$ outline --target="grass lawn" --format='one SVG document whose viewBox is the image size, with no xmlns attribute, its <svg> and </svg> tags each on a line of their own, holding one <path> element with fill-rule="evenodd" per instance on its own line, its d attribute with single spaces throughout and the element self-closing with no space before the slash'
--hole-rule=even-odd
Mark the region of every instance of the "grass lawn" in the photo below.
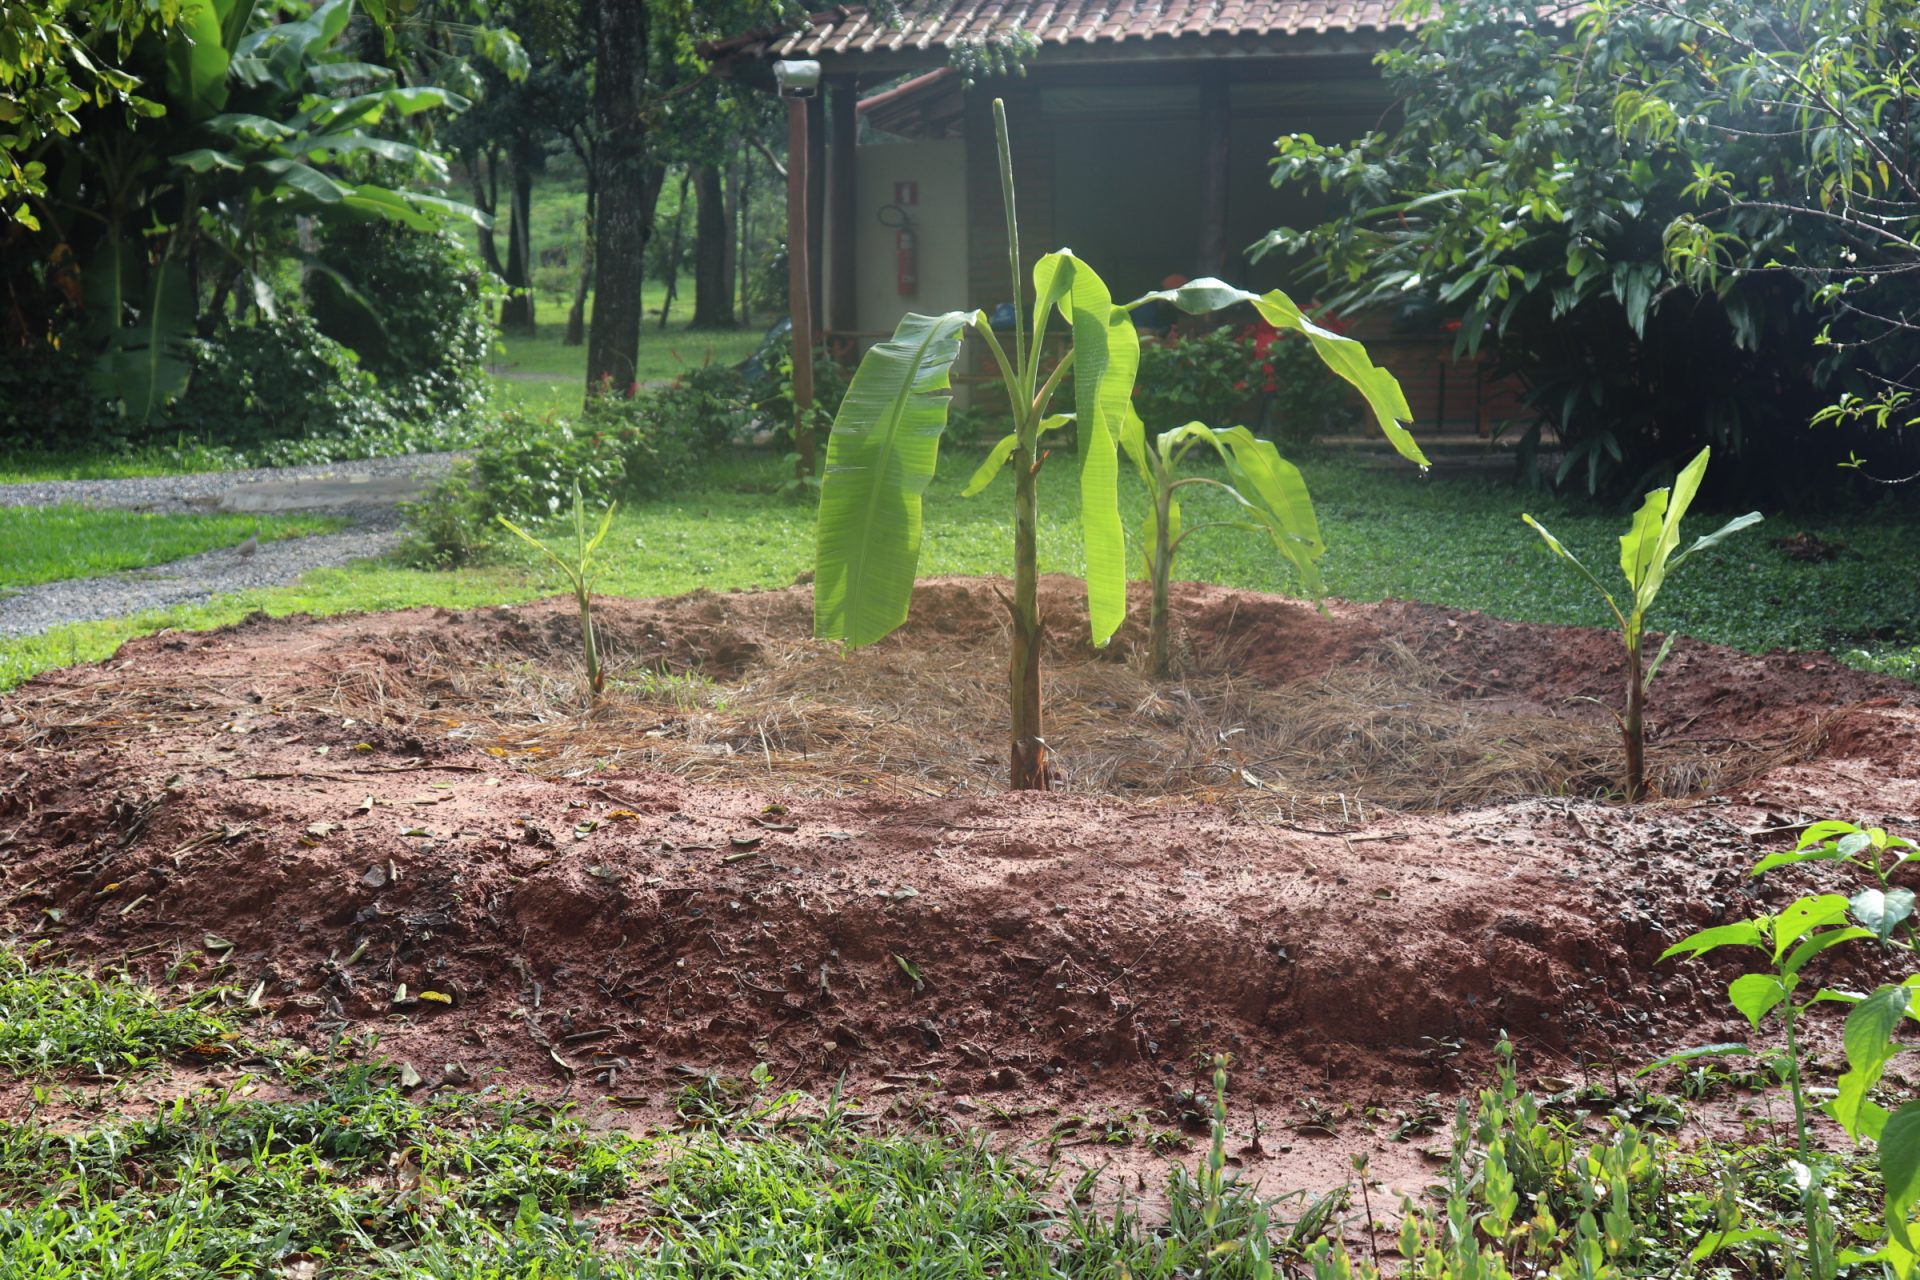
<svg viewBox="0 0 1920 1280">
<path fill-rule="evenodd" d="M 493 404 L 541 416 L 578 416 L 583 398 L 586 362 L 585 346 L 564 346 L 565 304 L 541 307 L 535 335 L 503 337 L 502 350 L 488 366 L 495 375 Z M 747 358 L 760 344 L 764 328 L 694 331 L 684 325 L 689 310 L 676 305 L 677 321 L 663 330 L 651 319 L 643 329 L 637 366 L 637 380 L 643 383 L 671 380 L 687 368 L 709 363 L 733 365 Z M 645 293 L 650 316 L 654 315 L 664 293 L 662 286 L 650 285 Z"/>
<path fill-rule="evenodd" d="M 98 576 L 122 570 L 141 568 L 241 543 L 257 529 L 263 542 L 329 531 L 341 527 L 339 520 L 299 516 L 260 517 L 238 514 L 157 514 L 65 504 L 45 508 L 0 507 L 0 546 L 7 550 L 0 562 L 0 591 L 64 579 Z"/>
<path fill-rule="evenodd" d="M 1357 602 L 1394 598 L 1428 601 L 1522 620 L 1601 626 L 1609 622 L 1604 606 L 1520 524 L 1522 510 L 1536 514 L 1590 566 L 1612 578 L 1624 517 L 1525 494 L 1501 483 L 1375 471 L 1346 456 L 1322 456 L 1304 461 L 1330 550 L 1323 564 L 1330 591 Z M 1920 516 L 1888 507 L 1804 521 L 1768 521 L 1689 565 L 1665 588 L 1653 626 L 1747 649 L 1829 648 L 1860 663 L 1920 676 Z M 646 597 L 692 590 L 786 586 L 811 563 L 812 508 L 772 495 L 781 467 L 768 456 L 719 463 L 677 498 L 623 508 L 605 545 L 601 592 Z M 0 689 L 47 668 L 107 656 L 127 637 L 165 628 L 225 625 L 258 608 L 274 615 L 509 603 L 556 592 L 562 584 L 518 546 L 507 546 L 495 565 L 448 574 L 370 563 L 312 573 L 298 586 L 239 594 L 190 608 L 56 629 L 44 635 L 0 641 Z M 1007 573 L 1009 566 L 1005 480 L 973 500 L 958 496 L 974 458 L 952 450 L 928 496 L 921 574 Z M 1193 538 L 1175 564 L 1176 576 L 1271 591 L 1291 588 L 1283 565 L 1257 542 L 1229 530 Z M 1042 571 L 1078 572 L 1077 491 L 1071 471 L 1044 474 L 1039 549 Z M 1804 531 L 1846 547 L 1829 562 L 1794 561 L 1769 544 L 1774 537 Z M 1145 508 L 1137 484 L 1122 481 L 1131 528 Z M 1705 533 L 1724 516 L 1702 512 L 1687 528 Z M 1188 504 L 1190 523 L 1207 516 L 1205 496 Z"/>
</svg>

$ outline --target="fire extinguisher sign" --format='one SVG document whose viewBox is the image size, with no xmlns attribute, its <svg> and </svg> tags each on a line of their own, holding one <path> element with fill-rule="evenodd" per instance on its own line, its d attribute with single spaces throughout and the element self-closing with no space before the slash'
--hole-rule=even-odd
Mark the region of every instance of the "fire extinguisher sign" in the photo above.
<svg viewBox="0 0 1920 1280">
<path fill-rule="evenodd" d="M 896 231 L 897 285 L 899 296 L 912 297 L 917 294 L 917 249 L 915 233 L 911 228 L 902 228 Z"/>
<path fill-rule="evenodd" d="M 917 206 L 917 181 L 911 180 L 895 181 L 893 203 L 898 206 L 905 207 Z"/>
</svg>

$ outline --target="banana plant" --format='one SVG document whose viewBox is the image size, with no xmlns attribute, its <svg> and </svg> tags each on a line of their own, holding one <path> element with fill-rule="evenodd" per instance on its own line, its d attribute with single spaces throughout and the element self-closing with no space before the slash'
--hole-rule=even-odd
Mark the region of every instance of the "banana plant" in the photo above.
<svg viewBox="0 0 1920 1280">
<path fill-rule="evenodd" d="M 596 531 L 589 535 L 581 490 L 577 480 L 573 486 L 572 520 L 576 547 L 571 558 L 564 558 L 544 541 L 501 514 L 496 514 L 497 521 L 520 539 L 541 553 L 561 570 L 572 587 L 578 609 L 584 660 L 590 697 L 596 699 L 605 691 L 605 674 L 600 662 L 591 608 L 593 585 L 599 571 L 595 563 L 595 554 L 609 532 L 618 504 L 610 504 L 604 511 Z"/>
<path fill-rule="evenodd" d="M 1528 513 L 1522 517 L 1555 555 L 1573 567 L 1596 589 L 1616 619 L 1627 654 L 1627 675 L 1624 713 L 1614 713 L 1622 733 L 1625 758 L 1625 796 L 1630 803 L 1645 795 L 1644 738 L 1644 699 L 1677 637 L 1669 631 L 1650 665 L 1644 662 L 1643 645 L 1646 618 L 1668 576 L 1694 554 L 1717 544 L 1731 534 L 1763 520 L 1758 511 L 1741 515 L 1679 552 L 1680 523 L 1698 490 L 1711 454 L 1707 446 L 1680 473 L 1671 488 L 1654 489 L 1646 495 L 1627 533 L 1620 537 L 1620 564 L 1630 592 L 1623 605 L 1562 543 Z"/>
<path fill-rule="evenodd" d="M 262 297 L 269 293 L 260 250 L 286 239 L 295 216 L 395 221 L 423 231 L 478 213 L 442 197 L 361 180 L 363 156 L 429 184 L 445 180 L 445 162 L 427 150 L 381 133 L 395 122 L 426 111 L 463 109 L 466 100 L 439 87 L 396 85 L 392 71 L 350 57 L 352 0 L 326 0 L 296 21 L 278 22 L 279 9 L 250 0 L 182 0 L 175 28 L 142 36 L 124 60 L 152 100 L 137 121 L 48 140 L 49 196 L 40 202 L 48 251 L 71 252 L 81 262 L 96 390 L 137 422 L 147 421 L 189 380 L 188 342 L 196 333 L 200 300 L 194 269 L 222 259 Z"/>
<path fill-rule="evenodd" d="M 1369 360 L 1358 343 L 1314 326 L 1284 294 L 1255 295 L 1209 279 L 1118 305 L 1094 268 L 1065 250 L 1041 256 L 1032 269 L 1030 307 L 1022 275 L 1016 206 L 1004 103 L 993 104 L 1015 314 L 1010 353 L 981 310 L 905 316 L 891 339 L 868 350 L 856 371 L 830 433 L 816 531 L 815 634 L 857 646 L 875 642 L 901 625 L 908 615 L 922 537 L 923 496 L 934 475 L 950 397 L 950 371 L 969 333 L 988 348 L 1011 407 L 1013 430 L 995 446 L 970 489 L 979 490 L 1004 468 L 1014 473 L 1013 591 L 1006 601 L 1012 624 L 1010 785 L 1015 789 L 1045 789 L 1053 777 L 1043 732 L 1036 550 L 1038 479 L 1051 453 L 1041 451 L 1041 436 L 1064 419 L 1049 410 L 1066 374 L 1072 373 L 1090 640 L 1104 646 L 1126 617 L 1126 542 L 1118 501 L 1119 441 L 1126 426 L 1140 349 L 1130 310 L 1156 298 L 1196 314 L 1248 301 L 1275 326 L 1305 333 L 1332 368 L 1359 388 L 1401 453 L 1425 463 L 1401 422 L 1412 417 L 1397 383 Z M 1071 349 L 1049 370 L 1042 370 L 1046 333 L 1055 312 L 1071 331 Z"/>
<path fill-rule="evenodd" d="M 1160 434 L 1149 445 L 1141 419 L 1128 413 L 1119 442 L 1146 486 L 1151 500 L 1141 537 L 1151 593 L 1148 666 L 1153 678 L 1166 678 L 1170 669 L 1169 594 L 1173 557 L 1186 538 L 1208 528 L 1236 528 L 1268 538 L 1316 600 L 1325 594 L 1316 561 L 1325 553 L 1306 484 L 1298 469 L 1279 455 L 1275 446 L 1241 426 L 1218 430 L 1195 421 Z M 1184 525 L 1178 492 L 1193 485 L 1221 490 L 1234 504 L 1239 518 Z M 1193 447 L 1209 445 L 1226 469 L 1227 480 L 1178 474 L 1179 465 Z"/>
</svg>

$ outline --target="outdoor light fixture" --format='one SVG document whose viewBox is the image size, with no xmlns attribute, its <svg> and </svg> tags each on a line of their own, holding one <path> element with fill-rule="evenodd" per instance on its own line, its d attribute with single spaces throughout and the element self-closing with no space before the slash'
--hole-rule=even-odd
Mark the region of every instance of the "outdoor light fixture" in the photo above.
<svg viewBox="0 0 1920 1280">
<path fill-rule="evenodd" d="M 804 99 L 816 96 L 821 75 L 820 62 L 812 60 L 782 60 L 774 62 L 773 71 L 781 96 L 790 99 Z"/>
</svg>

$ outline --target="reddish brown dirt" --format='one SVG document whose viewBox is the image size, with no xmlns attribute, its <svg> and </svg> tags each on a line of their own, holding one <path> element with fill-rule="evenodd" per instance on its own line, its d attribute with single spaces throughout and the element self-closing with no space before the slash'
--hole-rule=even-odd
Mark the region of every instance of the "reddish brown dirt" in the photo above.
<svg viewBox="0 0 1920 1280">
<path fill-rule="evenodd" d="M 1462 1068 L 1504 1029 L 1538 1073 L 1643 1061 L 1661 1047 L 1732 1035 L 1713 966 L 1653 963 L 1677 936 L 1779 902 L 1822 876 L 1753 881 L 1746 871 L 1762 852 L 1791 842 L 1765 829 L 1830 815 L 1915 827 L 1920 689 L 1846 670 L 1820 654 L 1753 656 L 1681 642 L 1657 691 L 1656 726 L 1668 742 L 1778 742 L 1787 762 L 1729 794 L 1627 807 L 1567 796 L 1381 817 L 1341 830 L 1249 822 L 1216 805 L 1077 794 L 826 794 L 771 778 L 699 787 L 669 773 L 584 768 L 547 776 L 538 758 L 491 755 L 445 717 L 347 722 L 332 699 L 370 669 L 402 670 L 420 638 L 475 662 L 571 662 L 568 607 L 548 601 L 520 609 L 249 622 L 220 632 L 139 639 L 107 663 L 49 674 L 0 701 L 0 898 L 7 930 L 50 938 L 74 958 L 130 956 L 155 970 L 219 937 L 233 945 L 218 979 L 262 991 L 272 1033 L 319 1045 L 368 1029 L 427 1076 L 570 1088 L 656 1110 L 700 1072 L 742 1076 L 758 1061 L 798 1088 L 848 1087 L 920 1114 L 981 1123 L 997 1115 L 1042 1135 L 1059 1115 L 1146 1116 L 1145 1127 L 1180 1128 L 1210 1054 L 1233 1053 L 1237 1098 L 1266 1119 L 1269 1150 L 1320 1101 L 1356 1109 L 1459 1091 Z M 1276 598 L 1194 586 L 1178 598 L 1189 655 L 1227 654 L 1268 683 L 1309 679 L 1398 643 L 1456 678 L 1460 700 L 1488 716 L 1566 712 L 1567 697 L 1614 694 L 1618 642 L 1596 632 L 1515 624 L 1421 605 L 1337 606 L 1326 616 Z M 807 642 L 806 590 L 605 603 L 601 623 L 617 660 L 740 678 Z M 912 623 L 880 649 L 972 645 L 990 686 L 1005 649 L 992 583 L 954 580 L 923 587 Z M 1101 658 L 1085 652 L 1071 591 L 1053 581 L 1047 598 L 1056 662 L 1127 661 L 1142 638 L 1131 629 Z M 1285 1180 L 1339 1182 L 1328 1155 L 1305 1142 Z M 1389 1175 L 1419 1180 L 1411 1154 Z"/>
</svg>

